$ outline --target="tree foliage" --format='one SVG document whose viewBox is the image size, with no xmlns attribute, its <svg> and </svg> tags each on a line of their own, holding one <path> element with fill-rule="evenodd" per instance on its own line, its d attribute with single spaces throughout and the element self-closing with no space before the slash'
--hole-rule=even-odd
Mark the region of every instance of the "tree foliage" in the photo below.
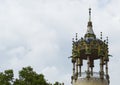
<svg viewBox="0 0 120 85">
<path fill-rule="evenodd" d="M 43 74 L 37 74 L 34 70 L 33 72 L 33 67 L 32 69 L 29 65 L 29 67 L 23 68 L 23 69 L 19 71 L 19 79 L 17 79 L 14 81 L 14 85 L 48 85 L 48 84 L 45 79 Z"/>
<path fill-rule="evenodd" d="M 53 85 L 62 85 L 62 84 L 56 81 Z"/>
<path fill-rule="evenodd" d="M 0 72 L 0 85 L 11 85 L 13 83 L 13 79 L 14 73 L 13 75 L 13 70 L 5 70 L 4 72 Z"/>
<path fill-rule="evenodd" d="M 20 70 L 18 76 L 19 74 L 19 78 L 14 78 L 14 74 L 12 69 L 8 70 L 3 71 L 5 72 L 0 72 L 0 85 L 63 85 L 58 82 L 53 83 L 55 84 L 48 83 L 43 74 L 39 74 L 34 71 L 32 67 L 28 66 L 29 67 L 25 67 Z"/>
</svg>

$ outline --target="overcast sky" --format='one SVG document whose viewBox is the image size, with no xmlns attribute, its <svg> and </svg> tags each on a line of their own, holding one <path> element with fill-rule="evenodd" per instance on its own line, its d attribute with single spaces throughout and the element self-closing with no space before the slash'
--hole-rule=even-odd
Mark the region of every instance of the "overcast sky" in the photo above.
<svg viewBox="0 0 120 85">
<path fill-rule="evenodd" d="M 71 56 L 72 44 L 72 39 L 77 31 L 79 38 L 83 37 L 85 33 L 87 28 L 88 16 L 88 8 L 91 7 L 92 9 L 92 17 L 93 27 L 94 31 L 98 38 L 100 37 L 100 33 L 102 30 L 103 34 L 103 38 L 106 39 L 106 36 L 109 36 L 109 47 L 110 53 L 114 57 L 110 58 L 109 69 L 111 84 L 109 85 L 116 85 L 119 83 L 120 77 L 119 79 L 120 71 L 120 61 L 119 57 L 120 49 L 119 42 L 120 44 L 120 0 L 0 0 L 0 71 L 2 71 L 6 69 L 14 69 L 15 75 L 16 78 L 17 76 L 17 72 L 23 67 L 27 66 L 31 66 L 39 73 L 44 73 L 46 79 L 50 82 L 58 81 L 66 83 L 64 84 L 66 85 L 70 85 L 72 72 L 72 67 L 71 60 L 67 57 Z"/>
</svg>

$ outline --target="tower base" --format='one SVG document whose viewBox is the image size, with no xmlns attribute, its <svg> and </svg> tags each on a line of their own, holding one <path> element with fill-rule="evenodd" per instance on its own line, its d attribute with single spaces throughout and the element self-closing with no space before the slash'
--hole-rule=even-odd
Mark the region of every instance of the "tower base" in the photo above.
<svg viewBox="0 0 120 85">
<path fill-rule="evenodd" d="M 84 78 L 80 78 L 75 81 L 73 81 L 73 85 L 108 85 L 108 83 L 106 79 L 102 79 L 93 77 L 94 78 L 88 78 L 90 79 Z"/>
</svg>

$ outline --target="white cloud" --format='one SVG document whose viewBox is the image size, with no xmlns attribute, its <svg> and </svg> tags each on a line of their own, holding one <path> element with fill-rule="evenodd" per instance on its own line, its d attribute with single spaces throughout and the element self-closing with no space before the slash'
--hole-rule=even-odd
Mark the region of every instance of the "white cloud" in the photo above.
<svg viewBox="0 0 120 85">
<path fill-rule="evenodd" d="M 59 76 L 58 80 L 63 81 L 64 81 L 66 85 L 70 84 L 70 79 L 72 78 L 68 77 L 72 74 L 72 66 L 69 59 L 67 57 L 71 55 L 71 45 L 72 37 L 73 39 L 75 33 L 78 32 L 79 38 L 83 36 L 86 31 L 86 27 L 88 19 L 88 10 L 89 4 L 92 8 L 92 19 L 95 33 L 99 36 L 99 34 L 102 30 L 104 36 L 105 35 L 110 37 L 110 54 L 112 54 L 116 56 L 112 58 L 111 59 L 110 68 L 115 67 L 112 71 L 110 70 L 111 81 L 111 85 L 119 83 L 118 82 L 119 78 L 117 75 L 120 71 L 116 68 L 120 66 L 119 61 L 119 49 L 120 51 L 119 45 L 120 41 L 119 39 L 120 33 L 119 35 L 120 30 L 119 28 L 120 18 L 119 14 L 120 6 L 119 7 L 120 1 L 118 0 L 104 0 L 106 1 L 100 0 L 65 0 L 23 0 L 19 1 L 13 0 L 0 0 L 0 53 L 1 61 L 0 59 L 1 70 L 11 68 L 15 70 L 15 74 L 19 70 L 24 66 L 32 65 L 31 66 L 38 72 L 44 72 L 48 78 L 49 81 L 54 81 L 56 78 L 56 76 Z M 48 75 L 48 73 L 49 73 L 55 76 Z M 117 61 L 118 59 L 118 63 L 114 63 Z"/>
<path fill-rule="evenodd" d="M 58 70 L 59 69 L 53 66 L 51 67 L 47 67 L 41 71 L 43 72 L 41 73 L 45 74 L 46 78 L 50 79 L 51 80 L 47 80 L 53 83 L 56 81 L 58 81 L 60 73 Z"/>
</svg>

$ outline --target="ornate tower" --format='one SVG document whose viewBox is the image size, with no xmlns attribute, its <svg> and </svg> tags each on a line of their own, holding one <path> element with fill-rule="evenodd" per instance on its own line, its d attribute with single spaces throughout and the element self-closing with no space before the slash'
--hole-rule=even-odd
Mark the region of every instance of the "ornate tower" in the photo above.
<svg viewBox="0 0 120 85">
<path fill-rule="evenodd" d="M 108 50 L 108 38 L 107 36 L 106 40 L 102 40 L 102 33 L 101 31 L 101 35 L 100 39 L 96 38 L 96 34 L 95 36 L 92 26 L 91 15 L 91 8 L 89 8 L 89 19 L 87 27 L 87 31 L 83 38 L 79 39 L 77 38 L 77 34 L 76 32 L 76 37 L 75 41 L 73 38 L 73 42 L 72 53 L 71 60 L 73 64 L 73 74 L 71 78 L 72 82 L 71 80 L 72 85 L 109 85 L 109 81 L 108 66 L 109 59 Z M 96 72 L 94 72 L 94 67 L 95 69 L 94 62 L 94 61 L 98 60 L 99 60 L 99 70 Z M 87 67 L 85 72 L 83 72 L 81 67 L 85 65 L 83 65 L 83 60 L 86 61 L 87 61 Z"/>
</svg>

